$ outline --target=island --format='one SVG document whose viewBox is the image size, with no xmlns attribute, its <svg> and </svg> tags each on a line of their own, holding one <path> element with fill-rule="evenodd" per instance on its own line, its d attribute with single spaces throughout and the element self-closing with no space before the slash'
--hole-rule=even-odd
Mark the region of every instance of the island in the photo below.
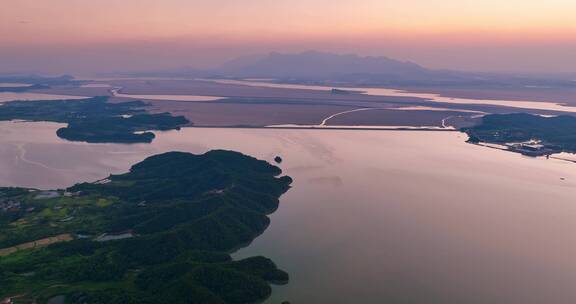
<svg viewBox="0 0 576 304">
<path fill-rule="evenodd" d="M 229 254 L 250 243 L 268 227 L 270 220 L 268 216 L 278 208 L 280 196 L 288 190 L 292 181 L 289 176 L 282 176 L 279 168 L 266 162 L 233 151 L 215 150 L 201 155 L 179 152 L 170 152 L 150 157 L 135 165 L 125 174 L 116 175 L 91 183 L 81 183 L 65 189 L 45 191 L 34 189 L 12 188 L 0 188 L 0 302 L 13 300 L 19 303 L 45 303 L 51 302 L 96 304 L 131 303 L 255 303 L 266 299 L 271 293 L 270 284 L 282 284 L 288 282 L 288 274 L 280 269 L 269 259 L 260 256 L 234 261 Z"/>
<path fill-rule="evenodd" d="M 469 135 L 469 142 L 474 143 L 489 143 L 502 145 L 511 151 L 521 153 L 528 156 L 543 156 L 561 152 L 576 153 L 576 117 L 564 115 L 560 116 L 544 116 L 521 113 L 514 113 L 512 114 L 499 114 L 487 115 L 483 117 L 481 123 L 475 126 L 461 129 Z"/>
<path fill-rule="evenodd" d="M 62 128 L 57 131 L 57 135 L 61 138 L 72 141 L 78 141 L 92 143 L 151 143 L 156 136 L 151 131 L 157 131 L 176 130 L 190 123 L 187 119 L 181 116 L 173 116 L 168 113 L 150 114 L 144 109 L 149 105 L 141 101 L 121 102 L 109 102 L 109 97 L 102 96 L 77 100 L 15 101 L 3 103 L 0 107 L 0 121 L 16 120 L 37 121 L 44 121 L 62 123 L 66 123 L 67 127 Z"/>
<path fill-rule="evenodd" d="M 354 92 L 342 89 L 333 88 L 332 90 L 331 88 L 331 94 L 342 95 L 349 95 L 353 93 Z"/>
</svg>

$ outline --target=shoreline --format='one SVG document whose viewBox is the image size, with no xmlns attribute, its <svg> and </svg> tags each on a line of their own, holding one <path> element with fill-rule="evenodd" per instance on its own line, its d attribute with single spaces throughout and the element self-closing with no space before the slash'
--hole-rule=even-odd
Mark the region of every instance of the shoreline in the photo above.
<svg viewBox="0 0 576 304">
<path fill-rule="evenodd" d="M 460 130 L 454 129 L 446 129 L 431 127 L 401 127 L 375 126 L 369 127 L 371 126 L 336 126 L 332 127 L 328 126 L 300 126 L 296 125 L 292 126 L 287 125 L 285 126 L 280 125 L 276 126 L 205 126 L 197 126 L 194 125 L 182 127 L 185 128 L 210 129 L 260 129 L 283 130 L 320 130 L 327 131 L 331 130 L 358 131 L 424 131 L 428 132 L 432 131 L 443 132 L 460 132 Z"/>
</svg>

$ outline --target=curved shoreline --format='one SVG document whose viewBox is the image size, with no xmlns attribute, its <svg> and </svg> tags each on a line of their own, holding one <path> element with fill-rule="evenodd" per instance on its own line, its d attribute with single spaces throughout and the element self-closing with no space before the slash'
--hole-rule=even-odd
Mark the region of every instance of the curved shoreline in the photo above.
<svg viewBox="0 0 576 304">
<path fill-rule="evenodd" d="M 173 101 L 196 102 L 203 102 L 220 100 L 225 99 L 225 97 L 213 96 L 189 95 L 174 95 L 152 94 L 141 94 L 143 95 L 135 94 L 127 94 L 121 93 L 122 87 L 115 87 L 109 90 L 110 94 L 115 97 L 124 98 L 138 99 L 147 100 L 162 100 Z"/>
</svg>

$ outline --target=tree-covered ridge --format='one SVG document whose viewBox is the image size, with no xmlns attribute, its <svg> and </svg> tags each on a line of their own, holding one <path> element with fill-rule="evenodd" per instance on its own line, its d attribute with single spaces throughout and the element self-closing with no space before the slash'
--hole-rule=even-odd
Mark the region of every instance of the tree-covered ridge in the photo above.
<svg viewBox="0 0 576 304">
<path fill-rule="evenodd" d="M 229 253 L 250 242 L 267 228 L 270 221 L 267 215 L 277 210 L 279 197 L 290 187 L 290 177 L 279 177 L 281 170 L 265 162 L 234 152 L 217 150 L 201 155 L 172 152 L 151 157 L 136 165 L 127 174 L 115 175 L 95 183 L 78 184 L 68 189 L 51 192 L 16 188 L 0 188 L 0 204 L 11 208 L 0 209 L 0 248 L 4 249 L 52 236 L 71 235 L 74 240 L 28 249 L 22 248 L 13 253 L 0 254 L 0 298 L 21 295 L 20 300 L 43 303 L 54 296 L 65 295 L 67 303 L 253 303 L 264 299 L 271 294 L 270 283 L 287 282 L 288 275 L 277 268 L 269 259 L 258 257 L 237 261 L 232 260 Z"/>
<path fill-rule="evenodd" d="M 80 141 L 94 143 L 150 143 L 156 135 L 149 131 L 158 130 L 167 130 L 178 129 L 190 122 L 182 116 L 175 117 L 168 113 L 151 114 L 144 111 L 147 104 L 141 101 L 137 101 L 118 103 L 108 103 L 108 97 L 95 97 L 80 100 L 19 101 L 8 102 L 0 105 L 0 120 L 15 120 L 46 121 L 62 123 L 68 123 L 67 127 L 58 130 L 57 135 L 62 138 L 73 141 Z"/>
<path fill-rule="evenodd" d="M 549 117 L 520 113 L 513 114 L 496 114 L 484 116 L 481 124 L 464 130 L 469 136 L 471 142 L 484 142 L 504 144 L 509 143 L 532 141 L 532 140 L 539 141 L 544 145 L 553 150 L 576 153 L 576 117 L 570 116 L 557 116 Z"/>
</svg>

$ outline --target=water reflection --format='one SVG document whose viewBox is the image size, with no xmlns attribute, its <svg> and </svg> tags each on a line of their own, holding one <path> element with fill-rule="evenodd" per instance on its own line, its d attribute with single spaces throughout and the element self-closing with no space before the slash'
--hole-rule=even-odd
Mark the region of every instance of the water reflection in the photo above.
<svg viewBox="0 0 576 304">
<path fill-rule="evenodd" d="M 463 104 L 469 105 L 476 104 L 502 106 L 512 107 L 524 109 L 557 111 L 566 112 L 576 112 L 576 107 L 565 105 L 559 103 L 551 102 L 520 101 L 514 100 L 502 100 L 480 99 L 444 97 L 438 94 L 430 93 L 417 93 L 402 90 L 383 88 L 347 87 L 338 87 L 311 85 L 283 84 L 257 81 L 250 81 L 221 79 L 203 79 L 201 80 L 225 84 L 253 86 L 255 87 L 278 88 L 308 90 L 330 91 L 335 88 L 375 96 L 415 97 L 420 98 L 434 102 L 442 103 Z"/>
<path fill-rule="evenodd" d="M 129 94 L 121 93 L 122 88 L 115 88 L 110 91 L 114 97 L 119 97 L 136 99 L 153 100 L 158 100 L 181 101 L 197 102 L 201 101 L 214 101 L 224 99 L 224 97 L 211 96 L 189 95 L 151 95 L 133 94 Z"/>
<path fill-rule="evenodd" d="M 5 102 L 18 100 L 21 101 L 47 100 L 64 100 L 81 99 L 85 99 L 90 97 L 80 96 L 65 95 L 47 94 L 41 93 L 19 92 L 0 92 L 0 104 Z"/>
<path fill-rule="evenodd" d="M 28 87 L 32 86 L 31 84 L 21 83 L 0 83 L 0 88 L 17 88 Z"/>
<path fill-rule="evenodd" d="M 283 158 L 282 169 L 295 179 L 293 187 L 282 199 L 281 208 L 273 215 L 271 227 L 250 246 L 237 253 L 236 257 L 260 255 L 269 257 L 292 275 L 290 285 L 275 288 L 270 304 L 287 300 L 297 303 L 475 303 L 571 304 L 576 302 L 576 290 L 572 287 L 576 279 L 576 203 L 576 164 L 557 160 L 533 159 L 516 154 L 465 144 L 465 135 L 451 132 L 346 131 L 247 129 L 189 129 L 161 133 L 152 145 L 85 144 L 65 142 L 53 134 L 60 125 L 40 123 L 0 123 L 0 182 L 5 185 L 23 185 L 47 188 L 68 186 L 75 181 L 97 180 L 113 173 L 123 172 L 146 156 L 169 150 L 189 151 L 199 153 L 216 148 L 237 150 L 270 161 L 278 154 Z"/>
</svg>

